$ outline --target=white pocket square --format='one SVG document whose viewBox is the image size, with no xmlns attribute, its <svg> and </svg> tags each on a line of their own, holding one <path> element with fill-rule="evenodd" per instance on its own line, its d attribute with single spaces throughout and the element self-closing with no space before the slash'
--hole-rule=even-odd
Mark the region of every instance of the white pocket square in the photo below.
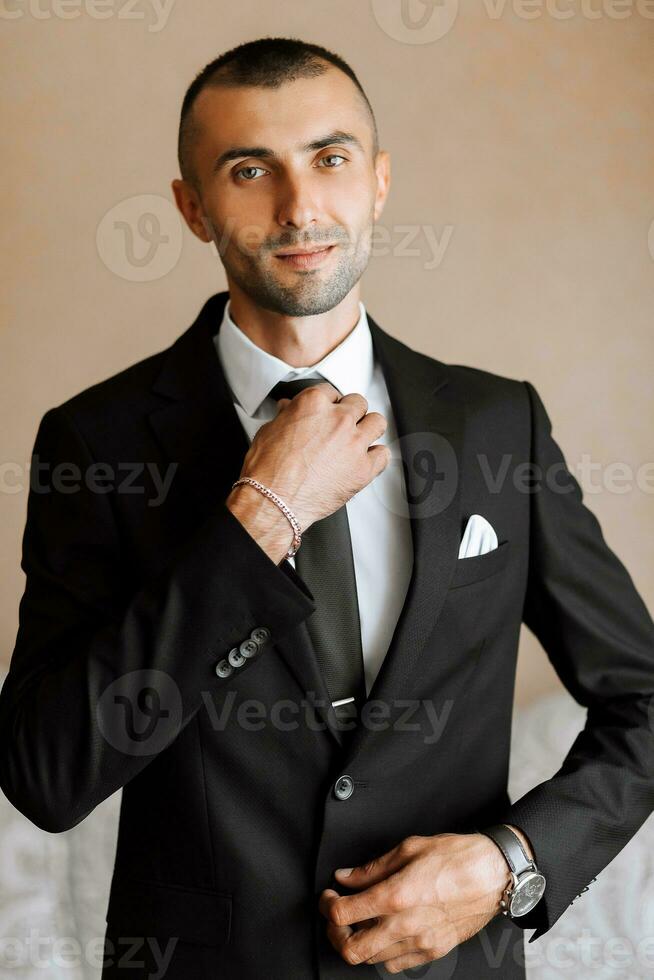
<svg viewBox="0 0 654 980">
<path fill-rule="evenodd" d="M 498 544 L 497 536 L 491 524 L 482 516 L 478 514 L 472 514 L 468 521 L 461 542 L 458 555 L 459 559 L 480 555 L 497 548 Z"/>
</svg>

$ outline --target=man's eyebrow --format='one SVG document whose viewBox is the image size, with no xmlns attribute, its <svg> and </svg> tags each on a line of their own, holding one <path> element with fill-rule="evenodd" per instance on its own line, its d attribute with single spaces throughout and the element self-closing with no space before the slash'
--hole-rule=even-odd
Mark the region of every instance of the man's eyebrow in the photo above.
<svg viewBox="0 0 654 980">
<path fill-rule="evenodd" d="M 212 174 L 216 173 L 227 163 L 233 160 L 249 157 L 253 157 L 274 159 L 277 155 L 271 148 L 260 146 L 234 146 L 223 152 L 215 161 L 212 167 Z M 303 153 L 314 152 L 330 145 L 347 145 L 354 146 L 364 153 L 364 148 L 360 140 L 354 134 L 338 130 L 305 144 L 301 144 L 298 148 Z"/>
</svg>

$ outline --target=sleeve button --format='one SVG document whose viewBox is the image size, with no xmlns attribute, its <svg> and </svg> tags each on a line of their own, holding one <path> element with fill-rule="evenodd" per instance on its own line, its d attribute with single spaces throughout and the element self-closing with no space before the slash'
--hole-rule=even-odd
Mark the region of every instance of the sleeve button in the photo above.
<svg viewBox="0 0 654 980">
<path fill-rule="evenodd" d="M 243 658 L 248 659 L 253 658 L 260 651 L 260 643 L 251 637 L 242 642 L 238 648 L 238 650 Z"/>
<path fill-rule="evenodd" d="M 270 639 L 271 633 L 269 629 L 265 627 L 258 627 L 253 629 L 249 637 L 261 646 Z"/>
<path fill-rule="evenodd" d="M 215 672 L 218 677 L 222 678 L 226 678 L 230 676 L 233 672 L 233 667 L 226 661 L 228 660 L 223 659 L 216 664 L 215 668 Z"/>
<path fill-rule="evenodd" d="M 228 658 L 229 664 L 236 668 L 241 667 L 245 663 L 246 659 L 242 653 L 239 647 L 234 647 L 229 651 Z"/>
</svg>

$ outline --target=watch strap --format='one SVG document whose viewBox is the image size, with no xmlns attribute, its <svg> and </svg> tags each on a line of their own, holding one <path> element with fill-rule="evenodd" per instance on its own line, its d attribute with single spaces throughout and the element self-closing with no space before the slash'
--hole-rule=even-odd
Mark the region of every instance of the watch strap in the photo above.
<svg viewBox="0 0 654 980">
<path fill-rule="evenodd" d="M 528 856 L 518 836 L 505 824 L 497 824 L 478 830 L 492 839 L 502 852 L 511 870 L 517 877 L 524 872 L 535 869 L 535 864 Z"/>
</svg>

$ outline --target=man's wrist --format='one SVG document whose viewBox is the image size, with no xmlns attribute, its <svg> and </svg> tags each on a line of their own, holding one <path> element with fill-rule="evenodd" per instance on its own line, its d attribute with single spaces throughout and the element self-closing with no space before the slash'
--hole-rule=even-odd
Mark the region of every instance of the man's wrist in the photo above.
<svg viewBox="0 0 654 980">
<path fill-rule="evenodd" d="M 259 545 L 278 566 L 282 562 L 293 541 L 293 530 L 284 514 L 274 502 L 254 488 L 249 488 L 245 484 L 233 489 L 226 499 L 225 504 Z"/>
<path fill-rule="evenodd" d="M 506 824 L 506 826 L 514 832 L 519 838 L 530 861 L 536 863 L 534 852 L 528 839 L 522 831 L 514 825 Z"/>
<path fill-rule="evenodd" d="M 478 831 L 493 845 L 496 855 L 489 859 L 488 871 L 491 875 L 496 887 L 492 890 L 495 901 L 493 908 L 495 912 L 501 911 L 506 915 L 519 916 L 525 914 L 535 903 L 532 898 L 539 892 L 536 901 L 541 897 L 545 886 L 545 880 L 536 865 L 536 859 L 534 851 L 529 840 L 521 829 L 511 824 L 504 824 Z M 513 912 L 508 911 L 514 904 L 514 883 L 517 901 Z M 525 863 L 525 855 L 532 867 Z M 522 892 L 520 886 L 527 881 Z M 519 854 L 522 849 L 524 854 Z"/>
<path fill-rule="evenodd" d="M 492 839 L 483 834 L 479 834 L 489 844 L 486 850 L 487 868 L 487 879 L 491 884 L 491 892 L 493 897 L 492 906 L 493 910 L 497 912 L 501 911 L 500 903 L 506 890 L 513 883 L 513 874 L 504 854 Z M 514 832 L 522 844 L 529 859 L 535 863 L 534 853 L 529 841 L 523 831 L 511 824 L 505 824 L 508 828 Z"/>
<path fill-rule="evenodd" d="M 480 881 L 484 880 L 489 899 L 488 908 L 494 914 L 501 912 L 500 903 L 505 891 L 512 882 L 512 874 L 504 855 L 492 840 L 483 834 L 477 833 L 480 840 L 484 845 L 482 864 L 480 868 Z"/>
</svg>

